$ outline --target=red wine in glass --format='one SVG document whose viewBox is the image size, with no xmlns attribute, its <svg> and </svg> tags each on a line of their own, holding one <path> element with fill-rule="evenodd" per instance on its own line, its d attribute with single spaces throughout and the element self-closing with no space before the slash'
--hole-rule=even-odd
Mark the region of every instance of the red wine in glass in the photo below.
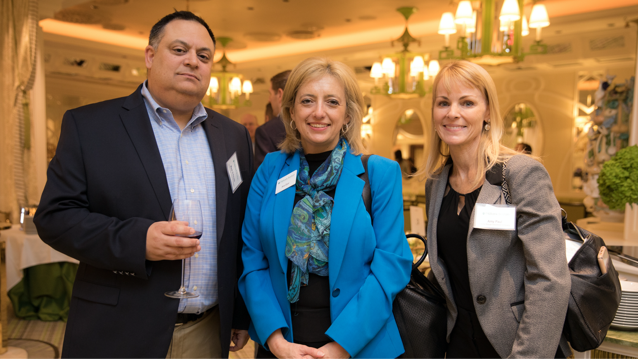
<svg viewBox="0 0 638 359">
<path fill-rule="evenodd" d="M 189 227 L 193 228 L 196 231 L 192 234 L 183 236 L 184 237 L 199 239 L 202 235 L 203 231 L 203 219 L 201 206 L 198 200 L 194 200 L 176 199 L 173 203 L 169 220 L 172 221 L 182 221 L 187 222 Z M 167 297 L 180 299 L 185 298 L 194 298 L 199 296 L 198 294 L 187 290 L 185 286 L 185 261 L 192 258 L 188 258 L 182 261 L 182 268 L 181 285 L 178 291 L 171 291 L 164 293 Z"/>
</svg>

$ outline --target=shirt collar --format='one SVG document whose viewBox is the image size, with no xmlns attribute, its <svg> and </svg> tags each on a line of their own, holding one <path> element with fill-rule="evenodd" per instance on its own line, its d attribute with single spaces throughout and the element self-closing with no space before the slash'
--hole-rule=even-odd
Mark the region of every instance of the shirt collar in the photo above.
<svg viewBox="0 0 638 359">
<path fill-rule="evenodd" d="M 154 99 L 150 93 L 147 87 L 147 79 L 143 84 L 142 88 L 141 93 L 147 104 L 147 108 L 149 105 L 153 110 L 154 113 L 158 115 L 153 118 L 157 123 L 161 125 L 162 119 L 160 113 L 166 113 L 171 114 L 170 109 L 161 107 Z M 192 131 L 192 129 L 196 126 L 208 118 L 208 114 L 203 106 L 200 101 L 195 108 L 192 116 L 189 122 L 186 127 L 190 127 Z M 172 120 L 172 113 L 170 116 Z"/>
</svg>

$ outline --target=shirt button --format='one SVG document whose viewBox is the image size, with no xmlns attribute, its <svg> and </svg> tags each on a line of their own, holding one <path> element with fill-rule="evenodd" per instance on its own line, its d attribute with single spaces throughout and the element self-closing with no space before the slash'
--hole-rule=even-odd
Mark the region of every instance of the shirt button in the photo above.
<svg viewBox="0 0 638 359">
<path fill-rule="evenodd" d="M 186 160 L 185 163 L 188 164 L 189 164 L 188 160 Z"/>
<path fill-rule="evenodd" d="M 197 286 L 194 286 L 193 289 L 195 292 L 197 290 Z"/>
<path fill-rule="evenodd" d="M 485 304 L 486 300 L 486 297 L 483 295 L 478 295 L 476 299 L 478 304 Z"/>
<path fill-rule="evenodd" d="M 196 191 L 193 189 L 191 189 L 191 193 L 194 193 Z"/>
<path fill-rule="evenodd" d="M 196 253 L 195 256 L 195 258 L 198 258 L 198 253 Z"/>
</svg>

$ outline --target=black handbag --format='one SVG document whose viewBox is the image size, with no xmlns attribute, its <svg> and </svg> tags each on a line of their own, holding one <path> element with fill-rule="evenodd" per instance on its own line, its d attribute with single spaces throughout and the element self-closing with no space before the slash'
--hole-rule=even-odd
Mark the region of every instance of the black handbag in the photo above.
<svg viewBox="0 0 638 359">
<path fill-rule="evenodd" d="M 410 281 L 404 290 L 397 295 L 393 304 L 393 312 L 404 347 L 405 351 L 399 358 L 444 358 L 447 347 L 447 309 L 444 295 L 441 290 L 426 278 L 418 269 L 420 265 L 424 260 L 427 254 L 427 245 L 424 252 L 417 262 L 413 264 Z M 418 234 L 408 234 L 407 237 L 418 238 L 426 245 L 426 240 Z"/>
<path fill-rule="evenodd" d="M 567 222 L 566 212 L 562 217 L 562 229 L 567 240 L 572 240 L 583 243 L 568 263 L 571 280 L 571 288 L 569 301 L 563 333 L 573 349 L 582 352 L 598 348 L 602 343 L 615 316 L 621 300 L 621 289 L 618 275 L 610 259 L 608 263 L 607 273 L 602 274 L 599 266 L 597 257 L 601 247 L 606 246 L 602 238 L 577 226 L 572 222 Z M 501 166 L 502 176 L 501 189 L 507 204 L 511 204 L 509 187 L 505 178 L 505 163 Z"/>
<path fill-rule="evenodd" d="M 423 275 L 418 269 L 427 255 L 427 244 L 425 239 L 417 234 L 408 234 L 407 238 L 419 238 L 424 244 L 424 252 L 417 262 L 413 263 L 410 281 L 405 288 L 395 297 L 393 304 L 393 313 L 403 344 L 405 351 L 399 358 L 444 358 L 447 347 L 447 311 L 445 299 L 443 292 Z M 372 219 L 371 205 L 372 201 L 367 168 L 369 155 L 364 155 L 361 160 L 365 171 L 360 177 L 365 183 L 362 196 L 366 209 Z"/>
</svg>

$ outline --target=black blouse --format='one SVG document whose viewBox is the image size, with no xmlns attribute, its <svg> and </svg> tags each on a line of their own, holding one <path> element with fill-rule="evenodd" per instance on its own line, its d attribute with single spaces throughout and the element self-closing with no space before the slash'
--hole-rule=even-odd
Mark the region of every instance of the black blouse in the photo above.
<svg viewBox="0 0 638 359">
<path fill-rule="evenodd" d="M 314 347 L 320 347 L 327 343 L 333 341 L 325 333 L 329 328 L 331 324 L 330 313 L 330 289 L 328 276 L 319 276 L 310 272 L 308 285 L 300 287 L 299 301 L 291 304 L 293 334 L 294 342 Z M 306 154 L 305 156 L 309 166 L 309 175 L 311 178 L 314 173 L 330 156 L 332 151 L 315 154 Z M 292 265 L 288 260 L 288 278 L 291 278 Z M 300 194 L 295 194 L 295 204 L 303 198 Z M 325 193 L 334 198 L 335 194 L 335 190 L 334 190 Z"/>
</svg>

